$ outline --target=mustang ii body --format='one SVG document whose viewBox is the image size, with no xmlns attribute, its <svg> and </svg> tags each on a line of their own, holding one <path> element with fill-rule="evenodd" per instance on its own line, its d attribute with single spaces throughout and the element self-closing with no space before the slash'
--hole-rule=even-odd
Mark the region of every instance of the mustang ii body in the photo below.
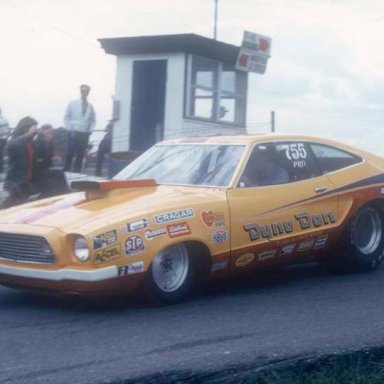
<svg viewBox="0 0 384 384">
<path fill-rule="evenodd" d="M 233 273 L 314 259 L 334 268 L 358 271 L 374 270 L 382 262 L 384 247 L 384 160 L 377 156 L 330 140 L 298 135 L 241 135 L 178 139 L 158 143 L 129 165 L 111 180 L 73 183 L 74 192 L 0 211 L 0 284 L 11 287 L 41 290 L 47 292 L 85 294 L 123 294 L 140 289 L 158 302 L 173 302 L 184 298 L 192 288 L 207 279 L 226 276 Z"/>
</svg>

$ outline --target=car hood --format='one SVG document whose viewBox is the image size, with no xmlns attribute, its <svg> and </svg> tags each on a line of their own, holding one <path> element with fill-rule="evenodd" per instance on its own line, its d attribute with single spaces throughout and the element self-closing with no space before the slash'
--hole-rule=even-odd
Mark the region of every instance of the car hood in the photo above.
<svg viewBox="0 0 384 384">
<path fill-rule="evenodd" d="M 202 187 L 162 186 L 110 190 L 101 198 L 88 199 L 85 192 L 79 192 L 38 201 L 1 211 L 0 218 L 0 223 L 13 224 L 25 224 L 37 226 L 46 226 L 56 228 L 67 233 L 71 232 L 86 233 L 111 225 L 136 218 L 151 217 L 155 213 L 167 212 L 181 208 L 187 208 L 214 201 L 226 199 L 225 189 L 215 189 Z"/>
</svg>

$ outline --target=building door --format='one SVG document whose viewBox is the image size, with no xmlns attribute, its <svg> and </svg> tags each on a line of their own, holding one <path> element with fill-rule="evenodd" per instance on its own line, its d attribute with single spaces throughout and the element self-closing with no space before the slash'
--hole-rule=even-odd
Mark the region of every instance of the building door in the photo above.
<svg viewBox="0 0 384 384">
<path fill-rule="evenodd" d="M 130 150 L 140 152 L 144 151 L 163 138 L 164 113 L 165 103 L 165 93 L 167 60 L 144 60 L 142 61 L 135 61 L 133 67 L 133 82 L 132 91 L 130 145 Z"/>
</svg>

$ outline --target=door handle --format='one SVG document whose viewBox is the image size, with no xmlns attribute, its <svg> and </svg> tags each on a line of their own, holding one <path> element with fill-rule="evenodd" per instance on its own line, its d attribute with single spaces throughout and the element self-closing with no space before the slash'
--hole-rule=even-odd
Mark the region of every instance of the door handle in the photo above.
<svg viewBox="0 0 384 384">
<path fill-rule="evenodd" d="M 319 193 L 323 192 L 327 190 L 327 187 L 323 186 L 317 186 L 319 187 L 315 187 L 314 191 L 317 193 Z"/>
</svg>

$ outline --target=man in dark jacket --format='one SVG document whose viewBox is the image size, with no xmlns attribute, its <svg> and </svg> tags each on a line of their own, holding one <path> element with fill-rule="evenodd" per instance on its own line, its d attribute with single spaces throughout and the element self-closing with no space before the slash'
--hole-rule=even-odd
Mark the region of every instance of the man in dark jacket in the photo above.
<svg viewBox="0 0 384 384">
<path fill-rule="evenodd" d="M 46 197 L 69 192 L 69 188 L 66 181 L 64 172 L 61 170 L 51 168 L 54 151 L 53 141 L 54 135 L 53 127 L 48 124 L 43 124 L 39 130 L 37 136 L 33 142 L 34 155 L 33 160 L 33 168 L 32 183 L 36 192 L 41 194 L 41 197 Z"/>
<path fill-rule="evenodd" d="M 95 175 L 98 176 L 102 176 L 103 164 L 106 155 L 110 153 L 111 152 L 112 140 L 112 133 L 113 127 L 112 123 L 109 123 L 106 127 L 105 132 L 106 130 L 106 133 L 103 138 L 99 145 L 97 153 Z"/>
<path fill-rule="evenodd" d="M 19 121 L 6 148 L 9 159 L 9 168 L 6 176 L 4 188 L 8 191 L 13 204 L 21 203 L 34 193 L 32 184 L 33 166 L 33 148 L 32 141 L 37 132 L 37 121 L 29 116 L 26 116 Z"/>
</svg>

